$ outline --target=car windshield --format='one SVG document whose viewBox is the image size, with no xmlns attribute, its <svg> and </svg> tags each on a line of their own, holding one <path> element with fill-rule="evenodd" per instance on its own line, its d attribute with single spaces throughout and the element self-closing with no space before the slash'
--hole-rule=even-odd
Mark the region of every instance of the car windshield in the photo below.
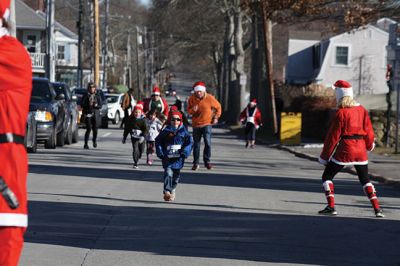
<svg viewBox="0 0 400 266">
<path fill-rule="evenodd" d="M 33 81 L 32 92 L 31 98 L 34 100 L 39 100 L 46 101 L 48 102 L 52 100 L 53 96 L 49 87 L 49 85 L 47 82 Z"/>
<path fill-rule="evenodd" d="M 118 96 L 109 96 L 111 95 L 107 96 L 107 103 L 114 103 L 118 102 Z"/>
<path fill-rule="evenodd" d="M 67 101 L 68 99 L 69 101 L 69 93 L 67 91 L 67 87 L 65 85 L 61 84 L 53 84 L 55 83 L 52 84 L 55 91 L 58 97 L 60 94 L 64 94 L 64 95 Z"/>
</svg>

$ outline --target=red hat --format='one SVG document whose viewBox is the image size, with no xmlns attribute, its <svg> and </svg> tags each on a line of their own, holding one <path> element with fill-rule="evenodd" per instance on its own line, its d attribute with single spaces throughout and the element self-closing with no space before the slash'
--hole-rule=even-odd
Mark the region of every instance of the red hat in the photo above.
<svg viewBox="0 0 400 266">
<path fill-rule="evenodd" d="M 250 102 L 256 104 L 257 104 L 257 100 L 255 99 L 254 99 Z"/>
<path fill-rule="evenodd" d="M 201 91 L 205 92 L 206 91 L 206 87 L 204 82 L 199 81 L 199 82 L 194 83 L 193 88 L 195 92 L 197 91 Z"/>
<path fill-rule="evenodd" d="M 137 103 L 134 107 L 133 111 L 137 110 L 141 110 L 143 113 L 143 105 L 138 104 Z"/>
<path fill-rule="evenodd" d="M 144 102 L 142 101 L 138 101 L 135 106 L 141 107 L 142 110 L 144 107 Z"/>
<path fill-rule="evenodd" d="M 182 113 L 178 111 L 172 111 L 170 114 L 169 122 L 173 121 L 172 120 L 172 117 L 175 116 L 179 116 L 180 120 L 181 118 L 180 125 L 181 125 L 183 121 L 182 120 Z"/>
<path fill-rule="evenodd" d="M 10 13 L 10 0 L 0 0 L 0 17 L 6 19 L 4 20 L 8 20 Z"/>
<path fill-rule="evenodd" d="M 154 87 L 152 92 L 152 96 L 160 96 L 161 94 L 160 89 L 158 87 Z"/>
<path fill-rule="evenodd" d="M 178 107 L 174 105 L 172 105 L 170 109 L 172 113 L 172 111 L 178 111 Z"/>
<path fill-rule="evenodd" d="M 352 87 L 350 83 L 344 80 L 337 80 L 332 86 L 333 89 L 335 89 L 336 97 L 337 102 L 342 98 L 346 96 L 353 98 L 353 91 Z"/>
</svg>

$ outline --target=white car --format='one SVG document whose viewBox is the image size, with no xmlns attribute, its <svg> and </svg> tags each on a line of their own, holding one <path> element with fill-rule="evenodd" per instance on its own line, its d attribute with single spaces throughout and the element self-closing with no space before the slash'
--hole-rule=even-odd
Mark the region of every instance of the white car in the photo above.
<svg viewBox="0 0 400 266">
<path fill-rule="evenodd" d="M 120 93 L 122 94 L 108 94 L 106 95 L 108 108 L 108 119 L 111 120 L 113 124 L 118 124 L 124 116 L 124 112 L 121 106 L 123 99 L 124 94 Z"/>
</svg>

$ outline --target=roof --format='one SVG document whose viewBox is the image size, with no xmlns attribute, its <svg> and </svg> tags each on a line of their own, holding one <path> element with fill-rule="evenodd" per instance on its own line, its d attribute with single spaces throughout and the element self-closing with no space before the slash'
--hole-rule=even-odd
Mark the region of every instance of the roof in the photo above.
<svg viewBox="0 0 400 266">
<path fill-rule="evenodd" d="M 45 20 L 38 15 L 37 13 L 21 0 L 17 0 L 15 1 L 16 19 L 16 25 L 17 29 L 29 29 L 44 30 L 46 29 L 46 25 Z"/>
</svg>

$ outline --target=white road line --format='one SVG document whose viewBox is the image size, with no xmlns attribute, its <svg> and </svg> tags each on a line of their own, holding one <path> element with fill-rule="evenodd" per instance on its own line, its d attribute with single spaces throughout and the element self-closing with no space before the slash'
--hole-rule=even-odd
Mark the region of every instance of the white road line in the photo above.
<svg viewBox="0 0 400 266">
<path fill-rule="evenodd" d="M 103 138 L 111 135 L 113 133 L 105 133 L 105 134 L 101 136 Z"/>
</svg>

